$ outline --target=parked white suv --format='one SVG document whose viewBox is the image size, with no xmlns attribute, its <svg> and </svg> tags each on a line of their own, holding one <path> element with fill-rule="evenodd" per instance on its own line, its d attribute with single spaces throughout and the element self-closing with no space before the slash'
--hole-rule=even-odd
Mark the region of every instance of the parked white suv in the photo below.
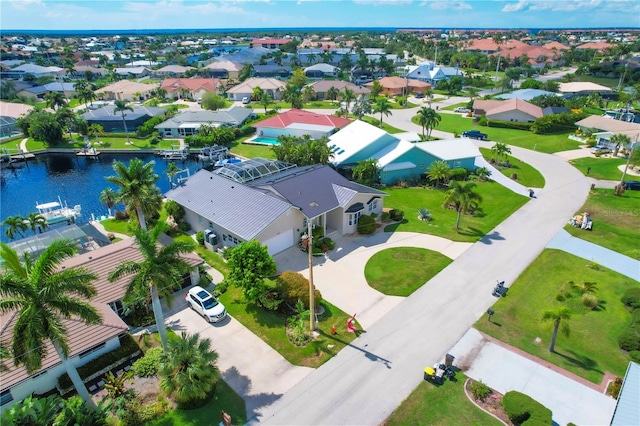
<svg viewBox="0 0 640 426">
<path fill-rule="evenodd" d="M 211 323 L 220 321 L 226 317 L 227 313 L 223 304 L 221 303 L 212 295 L 206 290 L 199 286 L 193 286 L 186 295 L 185 299 L 192 309 L 193 309 L 201 315 Z"/>
<path fill-rule="evenodd" d="M 462 107 L 458 107 L 454 109 L 454 112 L 459 113 L 469 113 L 470 111 L 470 109 Z"/>
</svg>

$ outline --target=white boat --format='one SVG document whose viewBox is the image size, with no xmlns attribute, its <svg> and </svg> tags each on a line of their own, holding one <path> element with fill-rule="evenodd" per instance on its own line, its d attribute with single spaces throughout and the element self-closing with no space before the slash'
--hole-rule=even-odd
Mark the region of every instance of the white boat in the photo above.
<svg viewBox="0 0 640 426">
<path fill-rule="evenodd" d="M 36 208 L 39 214 L 44 217 L 48 224 L 53 224 L 65 221 L 69 223 L 75 222 L 76 219 L 81 216 L 81 205 L 76 205 L 72 208 L 69 208 L 65 201 L 64 205 L 58 196 L 58 201 L 36 204 Z"/>
</svg>

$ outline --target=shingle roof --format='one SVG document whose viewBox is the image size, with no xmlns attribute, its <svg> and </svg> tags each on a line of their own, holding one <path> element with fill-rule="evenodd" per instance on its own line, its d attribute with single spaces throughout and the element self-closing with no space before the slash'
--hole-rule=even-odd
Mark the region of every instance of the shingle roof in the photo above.
<svg viewBox="0 0 640 426">
<path fill-rule="evenodd" d="M 640 124 L 631 122 L 624 121 L 602 116 L 591 115 L 575 123 L 578 126 L 612 132 L 636 131 L 640 132 Z"/>
<path fill-rule="evenodd" d="M 335 87 L 339 92 L 343 92 L 345 87 L 348 88 L 356 94 L 368 94 L 372 91 L 368 88 L 363 86 L 361 87 L 353 83 L 344 81 L 336 80 L 322 80 L 307 84 L 312 87 L 316 93 L 324 93 L 328 91 L 331 87 Z"/>
<path fill-rule="evenodd" d="M 287 111 L 268 118 L 253 124 L 254 127 L 264 127 L 284 129 L 295 124 L 300 124 L 326 126 L 333 128 L 341 128 L 353 121 L 344 118 L 326 114 L 322 114 L 298 109 L 293 109 L 288 111 Z"/>
<path fill-rule="evenodd" d="M 339 206 L 343 207 L 358 193 L 363 193 L 375 195 L 387 195 L 384 192 L 359 184 L 350 181 L 328 166 L 324 165 L 314 165 L 285 171 L 250 183 L 249 186 L 268 189 L 279 195 L 295 206 L 299 208 L 306 217 L 312 218 L 328 212 Z"/>
<path fill-rule="evenodd" d="M 282 200 L 258 190 L 205 170 L 200 170 L 179 186 L 167 192 L 166 197 L 175 201 L 190 210 L 203 217 L 208 219 L 235 234 L 242 239 L 247 241 L 254 238 L 275 220 L 292 208 L 290 204 Z"/>
</svg>

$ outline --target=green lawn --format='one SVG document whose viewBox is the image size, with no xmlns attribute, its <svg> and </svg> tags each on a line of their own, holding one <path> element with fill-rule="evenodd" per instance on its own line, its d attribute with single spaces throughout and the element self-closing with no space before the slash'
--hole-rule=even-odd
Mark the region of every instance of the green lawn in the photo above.
<svg viewBox="0 0 640 426">
<path fill-rule="evenodd" d="M 232 316 L 279 353 L 292 364 L 316 368 L 334 356 L 354 339 L 355 335 L 347 332 L 345 324 L 351 315 L 343 312 L 324 299 L 321 303 L 325 310 L 323 314 L 318 316 L 319 335 L 313 342 L 302 348 L 293 345 L 286 336 L 285 326 L 286 316 L 251 305 L 242 300 L 240 288 L 230 286 L 228 290 L 219 297 L 231 316 Z M 331 327 L 335 324 L 338 330 L 338 335 L 331 335 Z"/>
<path fill-rule="evenodd" d="M 253 136 L 253 135 L 247 137 L 241 138 L 231 143 L 230 150 L 232 153 L 246 158 L 257 158 L 257 157 L 269 159 L 276 159 L 276 155 L 270 146 L 264 145 L 244 144 L 243 142 Z"/>
<path fill-rule="evenodd" d="M 579 81 L 586 82 L 591 82 L 608 87 L 615 89 L 618 86 L 619 80 L 618 78 L 613 78 L 599 77 L 588 75 L 579 75 Z"/>
<path fill-rule="evenodd" d="M 100 222 L 103 226 L 107 232 L 121 233 L 127 235 L 133 235 L 130 229 L 128 221 L 122 220 L 111 219 L 107 219 Z"/>
<path fill-rule="evenodd" d="M 507 156 L 507 161 L 511 166 L 507 168 L 499 168 L 502 174 L 510 178 L 514 172 L 518 177 L 517 182 L 526 187 L 540 188 L 544 187 L 545 181 L 541 173 L 531 166 L 512 156 Z M 489 160 L 495 157 L 490 149 L 480 148 L 480 151 L 485 159 Z"/>
<path fill-rule="evenodd" d="M 464 384 L 467 378 L 460 372 L 456 372 L 456 381 L 447 381 L 439 387 L 425 380 L 418 385 L 414 390 L 391 415 L 383 424 L 387 426 L 416 426 L 429 425 L 452 426 L 501 425 L 501 423 L 480 409 L 468 399 L 464 392 Z M 422 374 L 418 370 L 417 374 Z"/>
<path fill-rule="evenodd" d="M 389 125 L 388 124 L 384 122 L 384 118 L 383 116 L 382 130 L 383 130 L 391 134 L 401 133 L 405 132 L 405 130 L 399 129 Z M 364 116 L 362 117 L 362 121 L 364 121 L 377 127 L 380 127 L 380 118 L 378 114 L 376 117 Z"/>
<path fill-rule="evenodd" d="M 426 249 L 410 247 L 399 247 L 382 250 L 371 257 L 365 266 L 365 278 L 371 287 L 387 295 L 407 297 L 411 294 L 452 262 L 449 258 L 437 252 Z"/>
<path fill-rule="evenodd" d="M 442 118 L 440 124 L 434 129 L 460 135 L 463 131 L 470 130 L 478 130 L 487 134 L 490 140 L 504 143 L 529 149 L 534 149 L 541 152 L 551 153 L 579 148 L 580 143 L 567 138 L 572 133 L 574 129 L 547 135 L 538 135 L 526 130 L 522 130 L 498 128 L 480 126 L 470 118 L 455 114 L 441 114 Z M 419 125 L 416 116 L 411 119 L 415 124 Z"/>
<path fill-rule="evenodd" d="M 589 212 L 594 222 L 592 231 L 586 231 L 566 224 L 565 229 L 571 234 L 579 238 L 605 247 L 640 261 L 640 191 L 625 191 L 622 196 L 615 196 L 612 189 L 596 189 L 591 191 L 586 203 L 575 213 Z"/>
<path fill-rule="evenodd" d="M 130 137 L 131 145 L 126 145 L 127 140 L 126 137 L 111 137 L 107 132 L 104 136 L 99 136 L 100 145 L 95 143 L 95 138 L 90 138 L 89 140 L 97 150 L 108 150 L 112 149 L 123 150 L 150 149 L 170 149 L 172 145 L 176 146 L 178 141 L 170 139 L 161 139 L 158 144 L 153 145 L 150 143 L 152 136 L 140 139 L 135 137 L 135 133 L 130 133 Z M 80 149 L 85 146 L 82 136 L 74 135 L 74 142 L 69 142 L 68 138 L 53 146 L 49 146 L 43 142 L 34 140 L 31 138 L 26 142 L 27 150 L 34 151 L 50 148 L 67 149 Z"/>
<path fill-rule="evenodd" d="M 188 426 L 211 425 L 218 424 L 221 418 L 220 414 L 222 410 L 231 415 L 233 425 L 243 425 L 247 422 L 245 404 L 243 399 L 230 387 L 221 379 L 216 386 L 216 392 L 210 401 L 202 407 L 192 410 L 187 410 L 177 409 L 170 412 L 161 419 L 148 423 L 151 426 Z"/>
<path fill-rule="evenodd" d="M 510 287 L 506 296 L 497 301 L 493 307 L 495 313 L 490 324 L 484 316 L 474 324 L 477 329 L 500 340 L 570 371 L 594 383 L 600 383 L 606 370 L 622 377 L 630 360 L 622 353 L 617 344 L 618 336 L 631 324 L 631 315 L 620 301 L 620 297 L 627 288 L 640 286 L 638 282 L 601 267 L 594 269 L 592 263 L 558 250 L 546 249 L 522 274 Z M 559 333 L 556 343 L 555 353 L 549 353 L 548 348 L 552 332 L 552 323 L 540 321 L 544 312 L 562 304 L 568 306 L 572 312 L 572 318 L 568 321 L 571 331 L 570 338 Z M 581 304 L 580 296 L 571 297 L 562 302 L 557 300 L 558 293 L 568 293 L 570 280 L 577 283 L 590 282 L 596 283 L 598 288 L 597 296 L 601 302 L 600 307 L 590 311 Z M 539 337 L 540 343 L 535 342 Z"/>
<path fill-rule="evenodd" d="M 584 174 L 587 175 L 587 168 L 591 167 L 588 176 L 600 180 L 620 180 L 622 176 L 622 172 L 618 168 L 618 166 L 625 164 L 626 160 L 621 158 L 605 158 L 586 157 L 568 161 Z"/>
<path fill-rule="evenodd" d="M 455 227 L 457 211 L 442 208 L 445 190 L 419 187 L 403 188 L 383 188 L 389 195 L 385 200 L 385 207 L 401 209 L 405 213 L 403 222 L 386 226 L 385 231 L 390 232 L 397 231 L 416 232 L 440 236 L 454 241 L 469 242 L 475 242 L 494 228 L 527 202 L 529 198 L 523 195 L 519 195 L 497 183 L 491 181 L 487 182 L 478 182 L 475 191 L 484 197 L 476 216 L 462 215 L 459 231 Z M 420 208 L 426 208 L 432 212 L 433 220 L 429 222 L 419 220 L 417 216 Z"/>
</svg>

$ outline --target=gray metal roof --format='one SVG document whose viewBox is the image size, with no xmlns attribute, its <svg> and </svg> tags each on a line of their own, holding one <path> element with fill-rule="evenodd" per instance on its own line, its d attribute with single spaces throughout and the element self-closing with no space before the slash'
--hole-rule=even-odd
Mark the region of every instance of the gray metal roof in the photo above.
<svg viewBox="0 0 640 426">
<path fill-rule="evenodd" d="M 235 234 L 240 238 L 248 241 L 254 238 L 269 225 L 292 207 L 289 203 L 251 187 L 239 183 L 206 170 L 200 170 L 181 185 L 167 192 L 166 197 L 173 200 L 203 217 Z"/>
<path fill-rule="evenodd" d="M 280 161 L 260 158 L 246 160 L 239 163 L 227 163 L 222 167 L 213 171 L 215 173 L 231 179 L 239 183 L 245 183 L 268 176 L 272 175 L 285 170 L 295 168 L 295 164 L 288 163 Z"/>
<path fill-rule="evenodd" d="M 322 165 L 315 165 L 288 170 L 248 183 L 252 186 L 270 190 L 279 195 L 301 210 L 305 216 L 312 218 L 328 212 L 338 207 L 344 207 L 358 193 L 364 193 L 374 195 L 387 195 L 384 192 L 359 184 L 350 181 L 328 166 Z"/>
<path fill-rule="evenodd" d="M 166 110 L 158 107 L 149 107 L 141 105 L 129 105 L 133 108 L 133 112 L 126 110 L 124 112 L 126 120 L 134 120 L 142 116 L 146 115 L 150 117 L 154 117 L 161 114 L 165 114 Z M 122 116 L 120 112 L 114 113 L 115 105 L 108 105 L 95 110 L 89 110 L 85 113 L 82 114 L 82 117 L 88 120 L 91 119 L 98 119 L 105 120 L 111 117 L 118 120 L 122 120 Z"/>
<path fill-rule="evenodd" d="M 640 365 L 634 362 L 630 362 L 618 397 L 616 407 L 611 422 L 611 426 L 621 426 L 636 425 L 640 424 Z"/>
<path fill-rule="evenodd" d="M 209 111 L 205 110 L 199 111 L 187 111 L 177 115 L 176 116 L 157 125 L 156 128 L 177 128 L 183 123 L 212 123 L 229 124 L 235 126 L 239 126 L 250 117 L 253 112 L 253 109 L 235 106 L 227 110 Z"/>
</svg>

